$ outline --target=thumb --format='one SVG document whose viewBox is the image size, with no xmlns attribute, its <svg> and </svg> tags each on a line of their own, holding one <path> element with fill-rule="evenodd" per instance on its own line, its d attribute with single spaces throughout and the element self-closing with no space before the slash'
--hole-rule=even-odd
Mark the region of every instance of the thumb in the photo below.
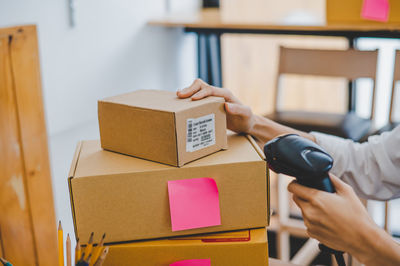
<svg viewBox="0 0 400 266">
<path fill-rule="evenodd" d="M 352 188 L 347 184 L 341 180 L 337 177 L 332 174 L 330 174 L 330 179 L 337 193 L 340 194 L 344 192 L 348 192 L 347 191 Z"/>
<path fill-rule="evenodd" d="M 245 106 L 241 104 L 233 103 L 226 102 L 225 104 L 225 108 L 226 112 L 230 115 L 234 115 L 245 116 L 248 114 L 248 108 Z"/>
</svg>

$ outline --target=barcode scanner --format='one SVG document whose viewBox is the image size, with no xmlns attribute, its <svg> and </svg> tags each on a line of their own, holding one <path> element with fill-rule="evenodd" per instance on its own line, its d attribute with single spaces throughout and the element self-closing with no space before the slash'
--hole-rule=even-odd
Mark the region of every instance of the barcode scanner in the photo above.
<svg viewBox="0 0 400 266">
<path fill-rule="evenodd" d="M 264 147 L 264 151 L 269 168 L 275 172 L 295 177 L 299 184 L 313 188 L 333 193 L 336 192 L 330 180 L 328 173 L 333 164 L 333 158 L 315 143 L 296 134 L 290 134 L 288 135 L 280 136 L 268 142 Z"/>
<path fill-rule="evenodd" d="M 322 148 L 312 141 L 295 134 L 290 134 L 286 135 L 280 136 L 266 143 L 264 147 L 264 151 L 268 167 L 275 172 L 295 177 L 298 183 L 305 186 L 332 193 L 336 192 L 335 191 L 328 174 L 329 170 L 332 168 L 333 160 L 331 156 L 322 149 Z M 343 252 L 334 250 L 320 244 L 319 246 L 322 251 L 334 254 L 339 266 L 345 265 L 343 257 Z"/>
</svg>

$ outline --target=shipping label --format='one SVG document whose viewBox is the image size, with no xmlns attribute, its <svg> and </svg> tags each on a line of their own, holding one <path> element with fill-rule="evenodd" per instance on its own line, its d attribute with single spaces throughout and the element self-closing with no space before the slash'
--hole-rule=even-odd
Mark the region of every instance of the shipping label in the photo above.
<svg viewBox="0 0 400 266">
<path fill-rule="evenodd" d="M 211 114 L 197 118 L 191 118 L 187 119 L 187 128 L 186 149 L 187 152 L 192 152 L 211 146 L 215 144 L 215 114 Z"/>
</svg>

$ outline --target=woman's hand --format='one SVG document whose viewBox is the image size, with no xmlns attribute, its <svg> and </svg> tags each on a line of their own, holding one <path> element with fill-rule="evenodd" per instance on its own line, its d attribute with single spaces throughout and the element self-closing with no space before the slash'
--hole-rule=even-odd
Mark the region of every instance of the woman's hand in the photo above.
<svg viewBox="0 0 400 266">
<path fill-rule="evenodd" d="M 182 90 L 177 91 L 177 96 L 180 98 L 186 98 L 191 97 L 192 100 L 199 100 L 209 96 L 215 96 L 222 97 L 226 100 L 225 107 L 227 118 L 227 128 L 238 133 L 249 133 L 254 124 L 254 116 L 250 108 L 241 103 L 228 89 L 220 88 L 212 86 L 206 83 L 200 79 L 196 79 L 190 86 Z"/>
<path fill-rule="evenodd" d="M 353 255 L 362 262 L 368 265 L 395 265 L 400 262 L 399 254 L 400 246 L 396 245 L 387 233 L 377 227 L 360 201 L 351 187 L 335 176 L 331 175 L 331 180 L 336 190 L 336 193 L 330 193 L 306 187 L 301 185 L 294 181 L 288 186 L 288 190 L 293 193 L 293 199 L 302 211 L 303 217 L 309 236 L 318 240 L 327 246 L 337 250 L 341 250 L 349 253 Z M 383 260 L 385 263 L 381 264 Z"/>
<path fill-rule="evenodd" d="M 177 96 L 180 98 L 187 98 L 191 97 L 192 100 L 199 100 L 209 96 L 217 96 L 225 98 L 225 108 L 227 116 L 227 128 L 238 133 L 244 133 L 249 134 L 255 137 L 261 147 L 268 141 L 279 135 L 286 134 L 290 134 L 294 133 L 309 139 L 315 142 L 315 138 L 310 134 L 287 127 L 279 124 L 266 118 L 253 114 L 251 108 L 241 103 L 228 89 L 211 86 L 200 79 L 196 79 L 190 86 L 182 90 L 177 91 Z"/>
<path fill-rule="evenodd" d="M 293 199 L 300 208 L 302 212 L 307 231 L 310 237 L 317 239 L 322 243 L 334 249 L 349 251 L 353 247 L 355 243 L 361 243 L 364 241 L 362 231 L 365 226 L 369 226 L 373 224 L 372 220 L 351 187 L 340 180 L 331 174 L 331 180 L 336 190 L 336 193 L 330 193 L 306 187 L 301 185 L 294 181 L 288 186 L 288 190 L 293 193 Z"/>
</svg>

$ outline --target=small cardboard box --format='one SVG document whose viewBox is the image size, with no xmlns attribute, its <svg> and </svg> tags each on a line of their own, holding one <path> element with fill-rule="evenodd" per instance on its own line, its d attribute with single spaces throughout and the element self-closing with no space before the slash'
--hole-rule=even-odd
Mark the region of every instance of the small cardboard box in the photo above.
<svg viewBox="0 0 400 266">
<path fill-rule="evenodd" d="M 377 25 L 400 25 L 400 1 L 396 0 L 389 0 L 390 6 L 389 14 L 389 18 L 387 22 L 383 22 L 368 20 L 361 17 L 361 13 L 363 5 L 364 0 L 327 0 L 326 5 L 326 19 L 328 24 L 347 24 L 349 25 L 354 24 Z"/>
<path fill-rule="evenodd" d="M 103 266 L 126 265 L 157 266 L 168 266 L 175 262 L 184 260 L 201 259 L 210 259 L 211 265 L 220 266 L 263 266 L 268 265 L 268 245 L 266 228 L 255 229 L 209 235 L 204 235 L 181 238 L 176 238 L 152 241 L 143 241 L 125 244 L 111 245 L 108 255 Z"/>
<path fill-rule="evenodd" d="M 103 149 L 109 150 L 175 166 L 181 166 L 189 162 L 227 148 L 226 129 L 226 115 L 224 109 L 224 99 L 220 97 L 210 97 L 197 101 L 193 101 L 189 98 L 179 100 L 174 92 L 150 90 L 139 90 L 130 93 L 107 98 L 98 102 L 98 113 L 101 143 Z"/>
<path fill-rule="evenodd" d="M 269 222 L 269 179 L 263 153 L 251 137 L 229 134 L 228 139 L 229 149 L 218 152 L 190 163 L 180 168 L 170 166 L 119 154 L 101 149 L 99 141 L 86 141 L 79 143 L 69 176 L 69 186 L 76 236 L 81 239 L 88 239 L 92 231 L 96 237 L 106 233 L 108 242 L 117 242 L 149 239 L 214 232 L 237 230 L 267 226 Z M 221 225 L 172 232 L 167 183 L 171 180 L 177 180 L 206 177 L 214 179 L 218 188 L 221 220 Z"/>
</svg>

